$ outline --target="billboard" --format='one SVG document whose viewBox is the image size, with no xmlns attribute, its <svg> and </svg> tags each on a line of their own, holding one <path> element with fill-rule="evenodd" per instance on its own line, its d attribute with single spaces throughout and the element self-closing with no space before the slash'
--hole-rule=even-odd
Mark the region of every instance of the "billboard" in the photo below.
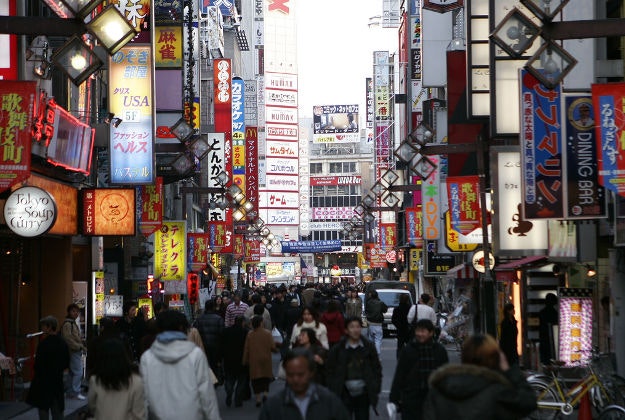
<svg viewBox="0 0 625 420">
<path fill-rule="evenodd" d="M 181 280 L 186 279 L 186 221 L 164 221 L 162 226 L 154 233 L 154 276 L 161 281 Z"/>
<path fill-rule="evenodd" d="M 84 189 L 80 191 L 82 202 L 82 234 L 89 236 L 100 236 L 113 235 L 126 236 L 135 235 L 136 231 L 135 218 L 136 211 L 135 188 L 124 189 L 112 188 L 100 188 L 98 189 Z"/>
<path fill-rule="evenodd" d="M 358 105 L 321 105 L 313 107 L 313 143 L 339 143 L 359 142 L 358 111 Z"/>
</svg>

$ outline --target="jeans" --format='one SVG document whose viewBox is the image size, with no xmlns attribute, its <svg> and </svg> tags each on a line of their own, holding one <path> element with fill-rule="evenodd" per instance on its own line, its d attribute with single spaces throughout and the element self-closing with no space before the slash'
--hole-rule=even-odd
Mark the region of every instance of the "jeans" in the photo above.
<svg viewBox="0 0 625 420">
<path fill-rule="evenodd" d="M 368 327 L 368 338 L 374 345 L 379 355 L 381 351 L 381 346 L 383 335 L 383 330 L 381 325 L 373 325 L 370 323 Z"/>
<path fill-rule="evenodd" d="M 79 394 L 81 390 L 83 370 L 82 357 L 82 351 L 75 352 L 70 352 L 70 364 L 68 381 L 68 385 L 69 393 L 74 396 Z"/>
<path fill-rule="evenodd" d="M 356 420 L 369 420 L 369 401 L 368 396 L 365 392 L 365 394 L 355 397 L 348 395 L 344 395 L 343 401 L 349 413 L 349 418 Z"/>
<path fill-rule="evenodd" d="M 225 380 L 224 384 L 226 393 L 228 397 L 232 398 L 234 393 L 234 399 L 235 405 L 240 405 L 244 398 L 245 387 L 249 387 L 249 383 L 248 374 L 245 369 L 241 369 L 238 373 L 236 372 L 227 372 L 225 376 Z"/>
</svg>

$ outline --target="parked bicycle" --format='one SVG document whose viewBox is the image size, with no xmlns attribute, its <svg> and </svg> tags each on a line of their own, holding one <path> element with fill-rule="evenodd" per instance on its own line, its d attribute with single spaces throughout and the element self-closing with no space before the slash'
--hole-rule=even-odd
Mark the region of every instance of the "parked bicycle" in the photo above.
<svg viewBox="0 0 625 420">
<path fill-rule="evenodd" d="M 611 369 L 607 372 L 602 371 L 601 366 L 606 364 L 605 359 L 608 355 L 593 354 L 590 363 L 580 367 L 585 368 L 586 374 L 575 382 L 563 378 L 560 371 L 565 363 L 556 361 L 544 367 L 546 374 L 536 374 L 528 377 L 528 383 L 536 391 L 538 409 L 528 417 L 532 419 L 553 419 L 560 415 L 569 416 L 577 408 L 584 397 L 588 395 L 593 413 L 593 418 L 616 419 L 625 419 L 625 395 L 625 379 L 613 373 Z"/>
</svg>

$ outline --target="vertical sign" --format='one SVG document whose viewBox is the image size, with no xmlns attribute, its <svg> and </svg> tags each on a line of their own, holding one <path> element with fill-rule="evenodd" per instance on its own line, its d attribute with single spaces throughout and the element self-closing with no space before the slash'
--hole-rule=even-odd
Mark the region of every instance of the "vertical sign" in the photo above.
<svg viewBox="0 0 625 420">
<path fill-rule="evenodd" d="M 0 50 L 0 80 L 18 80 L 17 50 L 17 35 L 4 34 L 0 34 L 0 45 L 4 46 Z M 0 0 L 0 16 L 16 16 L 16 0 Z"/>
<path fill-rule="evenodd" d="M 34 109 L 36 90 L 36 82 L 22 82 L 0 81 L 0 192 L 4 191 L 26 179 L 30 175 L 31 153 L 31 143 L 32 117 L 34 113 Z"/>
<path fill-rule="evenodd" d="M 245 135 L 245 117 L 244 106 L 245 102 L 244 93 L 245 89 L 243 80 L 239 77 L 232 77 L 232 159 L 233 183 L 241 188 L 244 194 L 246 190 L 245 183 L 245 163 L 246 155 L 245 150 L 246 146 Z"/>
<path fill-rule="evenodd" d="M 163 177 L 156 177 L 155 185 L 146 185 L 138 187 L 138 192 L 137 196 L 139 213 L 139 229 L 142 234 L 147 237 L 159 229 L 162 223 L 163 209 Z"/>
<path fill-rule="evenodd" d="M 441 196 L 440 173 L 439 169 L 434 169 L 429 177 L 423 181 L 422 189 L 423 227 L 423 238 L 427 240 L 437 240 L 441 238 Z M 439 156 L 434 155 L 429 157 L 434 166 L 438 167 L 440 160 Z"/>
<path fill-rule="evenodd" d="M 423 246 L 423 220 L 422 205 L 417 206 L 412 208 L 406 208 L 406 239 L 408 243 L 415 247 L 422 248 Z"/>
<path fill-rule="evenodd" d="M 449 209 L 452 228 L 464 235 L 469 233 L 481 226 L 479 195 L 479 179 L 477 175 L 468 176 L 447 177 L 447 186 Z"/>
<path fill-rule="evenodd" d="M 593 311 L 592 304 L 592 289 L 578 288 L 580 289 L 567 289 L 561 288 L 559 292 L 559 354 L 558 358 L 563 361 L 568 365 L 577 365 L 589 361 L 590 357 L 590 350 L 593 344 L 592 337 L 592 315 Z"/>
<path fill-rule="evenodd" d="M 567 95 L 565 99 L 566 135 L 563 139 L 565 143 L 562 148 L 566 155 L 565 161 L 566 167 L 566 218 L 594 218 L 607 216 L 607 210 L 605 189 L 599 184 L 594 113 L 591 95 Z"/>
<path fill-rule="evenodd" d="M 258 163 L 258 128 L 247 126 L 245 132 L 245 139 L 246 143 L 245 152 L 246 156 L 245 163 L 245 177 L 246 181 L 245 186 L 245 192 L 246 198 L 253 206 L 253 211 L 258 212 L 259 196 Z"/>
<path fill-rule="evenodd" d="M 210 236 L 206 233 L 187 233 L 187 265 L 191 271 L 199 271 L 207 266 L 210 246 Z"/>
<path fill-rule="evenodd" d="M 607 189 L 625 198 L 625 152 L 625 143 L 623 139 L 625 135 L 625 83 L 611 83 L 607 84 L 592 84 L 592 95 L 595 114 L 597 142 L 596 147 L 598 153 L 599 177 L 600 184 Z"/>
<path fill-rule="evenodd" d="M 160 229 L 155 232 L 154 241 L 154 275 L 161 281 L 177 280 L 178 281 L 186 279 L 186 221 L 164 221 Z"/>
<path fill-rule="evenodd" d="M 182 65 L 183 50 L 182 45 L 182 26 L 159 26 L 155 28 L 155 66 L 158 68 L 180 68 Z"/>
<path fill-rule="evenodd" d="M 564 191 L 563 166 L 561 144 L 561 85 L 549 89 L 542 85 L 535 77 L 522 68 L 520 72 L 521 84 L 521 119 L 520 132 L 522 168 L 524 173 L 523 192 L 523 214 L 526 219 L 552 219 L 564 217 Z"/>
<path fill-rule="evenodd" d="M 110 124 L 110 174 L 111 184 L 152 184 L 155 178 L 153 142 L 153 109 L 152 84 L 153 66 L 151 56 L 151 46 L 132 46 L 124 47 L 113 56 L 110 61 L 109 93 L 110 111 L 123 121 L 118 125 Z"/>
</svg>

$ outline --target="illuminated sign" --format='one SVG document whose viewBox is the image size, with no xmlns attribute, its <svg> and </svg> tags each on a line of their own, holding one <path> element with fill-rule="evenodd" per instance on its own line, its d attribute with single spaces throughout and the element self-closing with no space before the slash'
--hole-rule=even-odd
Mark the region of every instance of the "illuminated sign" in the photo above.
<svg viewBox="0 0 625 420">
<path fill-rule="evenodd" d="M 593 343 L 592 338 L 593 309 L 592 300 L 592 289 L 578 288 L 580 289 L 567 289 L 561 288 L 559 292 L 559 352 L 558 359 L 563 361 L 568 365 L 573 365 L 577 366 L 582 363 L 588 362 L 591 356 L 590 352 Z"/>
<path fill-rule="evenodd" d="M 115 235 L 126 236 L 135 235 L 136 231 L 135 222 L 135 189 L 100 188 L 102 189 L 85 189 L 81 190 L 82 205 L 82 226 L 83 234 L 95 236 Z"/>
<path fill-rule="evenodd" d="M 34 237 L 39 236 L 49 231 L 56 221 L 57 209 L 54 199 L 44 190 L 37 187 L 28 186 L 20 188 L 12 192 L 6 201 L 4 208 L 4 218 L 8 227 L 16 234 L 23 237 Z"/>
<path fill-rule="evenodd" d="M 186 221 L 164 221 L 160 229 L 155 232 L 154 241 L 154 275 L 161 281 L 178 281 L 186 279 Z"/>
</svg>

